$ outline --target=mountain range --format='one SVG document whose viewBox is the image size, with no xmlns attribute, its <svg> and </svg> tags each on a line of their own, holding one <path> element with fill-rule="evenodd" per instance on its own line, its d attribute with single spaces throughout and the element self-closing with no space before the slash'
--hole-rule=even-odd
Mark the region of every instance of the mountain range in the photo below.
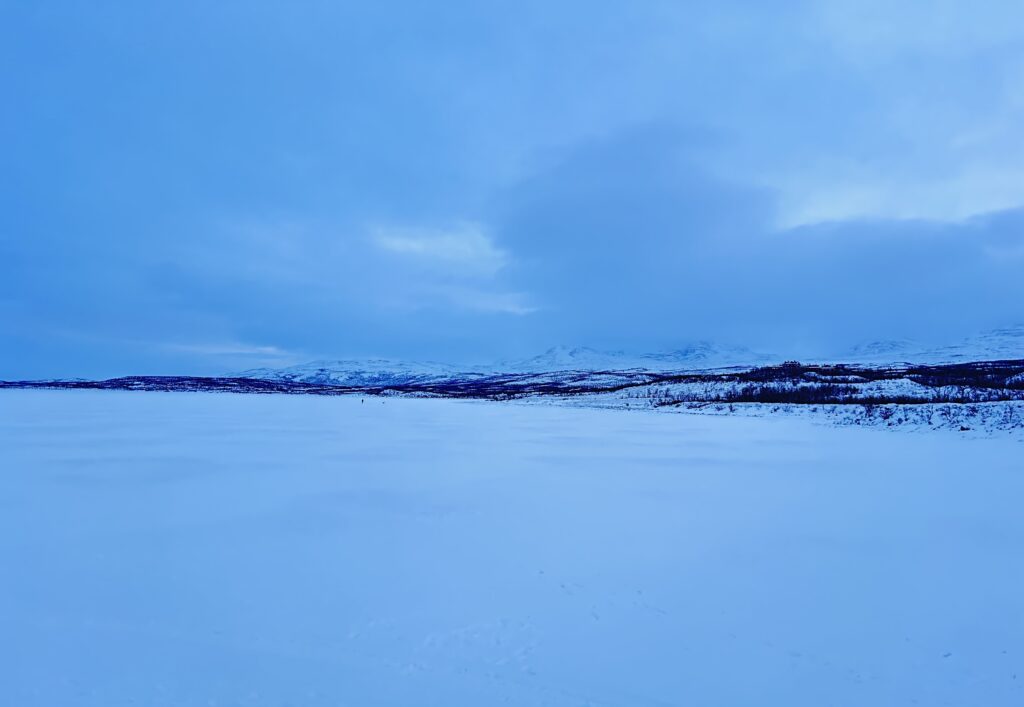
<svg viewBox="0 0 1024 707">
<path fill-rule="evenodd" d="M 876 341 L 860 345 L 834 358 L 839 361 L 855 363 L 876 364 L 908 363 L 935 364 L 1024 359 L 1024 325 L 1020 325 L 990 330 L 973 337 L 966 338 L 957 343 L 943 346 L 928 346 L 912 340 L 904 339 Z"/>
<path fill-rule="evenodd" d="M 636 354 L 619 351 L 603 351 L 586 347 L 554 347 L 534 357 L 480 365 L 454 365 L 436 362 L 415 362 L 387 359 L 320 360 L 279 369 L 269 368 L 252 369 L 236 374 L 243 377 L 327 385 L 385 385 L 391 383 L 425 383 L 455 379 L 470 380 L 501 374 L 535 375 L 558 372 L 616 372 L 629 371 L 678 372 L 750 367 L 780 363 L 789 357 L 733 346 L 725 346 L 701 340 L 672 351 Z M 957 363 L 980 361 L 1024 359 L 1024 325 L 992 330 L 951 345 L 930 347 L 908 339 L 873 341 L 836 355 L 811 357 L 817 363 L 843 363 L 872 365 Z"/>
<path fill-rule="evenodd" d="M 295 382 L 338 385 L 371 385 L 400 380 L 404 383 L 439 381 L 453 378 L 470 379 L 499 374 L 541 374 L 554 372 L 637 371 L 673 372 L 765 364 L 782 361 L 777 357 L 740 347 L 719 346 L 709 342 L 698 342 L 673 351 L 643 354 L 631 354 L 620 351 L 602 351 L 585 347 L 554 347 L 537 356 L 482 365 L 453 365 L 435 362 L 414 362 L 389 359 L 320 360 L 279 369 L 265 368 L 246 370 L 237 375 L 252 378 L 268 378 Z"/>
</svg>

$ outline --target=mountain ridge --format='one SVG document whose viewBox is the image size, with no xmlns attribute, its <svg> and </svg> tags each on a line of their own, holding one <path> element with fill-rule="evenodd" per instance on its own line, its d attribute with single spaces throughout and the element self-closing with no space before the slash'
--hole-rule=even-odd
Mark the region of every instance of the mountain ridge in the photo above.
<svg viewBox="0 0 1024 707">
<path fill-rule="evenodd" d="M 885 364 L 908 363 L 937 364 L 1020 359 L 1024 358 L 1024 325 L 1012 325 L 985 331 L 952 344 L 931 346 L 909 339 L 879 340 L 859 345 L 833 358 L 842 362 Z"/>
<path fill-rule="evenodd" d="M 260 368 L 243 371 L 237 374 L 244 377 L 330 385 L 373 385 L 393 383 L 419 383 L 443 381 L 458 378 L 469 380 L 504 374 L 547 374 L 551 373 L 617 371 L 656 372 L 687 372 L 761 366 L 781 363 L 789 357 L 706 341 L 695 341 L 673 350 L 649 353 L 630 353 L 620 350 L 607 351 L 584 346 L 555 346 L 534 357 L 504 360 L 491 364 L 450 364 L 433 361 L 406 361 L 386 358 L 321 360 L 280 368 Z M 819 362 L 850 363 L 871 365 L 940 364 L 1002 360 L 1024 359 L 1024 326 L 1010 326 L 987 331 L 954 344 L 931 347 L 909 339 L 879 340 L 861 344 L 839 355 L 802 357 Z"/>
</svg>

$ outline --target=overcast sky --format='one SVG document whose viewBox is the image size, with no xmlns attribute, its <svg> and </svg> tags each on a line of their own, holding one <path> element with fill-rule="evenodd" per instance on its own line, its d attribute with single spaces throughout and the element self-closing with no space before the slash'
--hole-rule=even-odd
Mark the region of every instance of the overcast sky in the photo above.
<svg viewBox="0 0 1024 707">
<path fill-rule="evenodd" d="M 138 373 L 208 373 L 327 357 L 372 356 L 467 361 L 526 355 L 560 343 L 644 352 L 707 339 L 777 351 L 837 350 L 871 339 L 907 337 L 938 343 L 1024 319 L 1024 2 L 825 0 L 817 2 L 537 2 L 115 1 L 0 0 L 0 378 Z"/>
</svg>

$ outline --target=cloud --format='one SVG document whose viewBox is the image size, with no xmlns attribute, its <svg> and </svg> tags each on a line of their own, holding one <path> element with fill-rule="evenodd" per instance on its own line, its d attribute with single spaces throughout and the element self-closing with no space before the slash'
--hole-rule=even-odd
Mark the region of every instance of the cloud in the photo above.
<svg viewBox="0 0 1024 707">
<path fill-rule="evenodd" d="M 884 0 L 824 0 L 811 5 L 811 17 L 837 50 L 850 60 L 859 63 L 879 63 L 910 54 L 923 54 L 940 57 L 990 50 L 995 47 L 1024 39 L 1024 10 L 1019 3 L 1012 0 L 990 0 L 984 3 L 964 3 L 959 0 L 902 0 L 895 2 Z"/>
<path fill-rule="evenodd" d="M 741 49 L 715 35 L 713 47 L 700 49 L 702 55 L 717 62 L 703 74 L 705 90 L 689 83 L 677 94 L 690 97 L 689 105 L 672 117 L 715 127 L 720 133 L 719 145 L 708 163 L 713 172 L 736 183 L 758 185 L 780 195 L 777 225 L 784 228 L 841 219 L 917 219 L 955 221 L 1024 204 L 1024 150 L 1017 127 L 1024 119 L 1024 4 L 999 0 L 978 7 L 953 0 L 884 2 L 880 0 L 828 0 L 810 3 L 785 3 L 786 11 L 775 16 L 757 14 L 736 33 Z"/>
<path fill-rule="evenodd" d="M 169 343 L 157 344 L 158 347 L 167 351 L 205 356 L 248 356 L 277 359 L 295 358 L 296 354 L 275 346 L 257 345 L 235 342 L 218 342 L 212 343 L 200 342 L 198 343 Z"/>
<path fill-rule="evenodd" d="M 534 313 L 540 309 L 530 303 L 531 298 L 528 294 L 521 292 L 491 291 L 471 287 L 449 286 L 440 286 L 429 290 L 433 296 L 427 300 L 440 301 L 460 310 L 484 313 L 491 313 L 522 316 Z"/>
<path fill-rule="evenodd" d="M 991 164 L 974 167 L 962 167 L 959 173 L 947 176 L 935 175 L 927 178 L 913 179 L 891 175 L 865 174 L 847 177 L 815 178 L 805 175 L 788 187 L 776 226 L 782 230 L 831 222 L 879 219 L 960 222 L 994 212 L 1013 209 L 1024 203 L 1024 169 L 1013 165 L 1002 166 Z"/>
<path fill-rule="evenodd" d="M 4 369 L 76 374 L 87 357 L 92 370 L 131 371 L 140 362 L 162 371 L 220 366 L 233 348 L 243 358 L 250 344 L 315 354 L 457 357 L 485 349 L 501 357 L 561 342 L 644 349 L 707 336 L 756 345 L 756 338 L 852 340 L 883 335 L 951 338 L 1017 313 L 1024 151 L 1024 25 L 1021 4 L 856 0 L 657 3 L 443 3 L 318 3 L 306 13 L 282 4 L 205 3 L 181 13 L 179 3 L 158 0 L 145 9 L 116 0 L 102 14 L 72 5 L 42 16 L 25 4 L 6 23 L 20 40 L 5 46 L 20 72 L 0 81 L 14 111 L 2 116 L 7 178 L 0 218 L 0 298 L 6 319 L 0 363 Z M 119 345 L 127 339 L 199 343 L 177 350 Z"/>
<path fill-rule="evenodd" d="M 817 350 L 874 338 L 966 334 L 1019 317 L 1019 302 L 1024 300 L 1024 281 L 1007 256 L 1024 246 L 1024 210 L 1007 210 L 955 223 L 921 219 L 859 219 L 778 231 L 774 194 L 718 179 L 701 166 L 700 150 L 685 133 L 648 125 L 584 144 L 508 192 L 497 231 L 522 262 L 513 283 L 536 293 L 547 305 L 539 320 L 566 340 L 635 348 L 638 341 L 666 345 L 704 337 L 767 345 L 788 351 L 805 347 Z"/>
<path fill-rule="evenodd" d="M 446 230 L 415 228 L 375 228 L 372 238 L 374 244 L 383 251 L 443 268 L 457 274 L 493 276 L 509 263 L 508 253 L 498 248 L 480 224 L 465 223 Z"/>
</svg>

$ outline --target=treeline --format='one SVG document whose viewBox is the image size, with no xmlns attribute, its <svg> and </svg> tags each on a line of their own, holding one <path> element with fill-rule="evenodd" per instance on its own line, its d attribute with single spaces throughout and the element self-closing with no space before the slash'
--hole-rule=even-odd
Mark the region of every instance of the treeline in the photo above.
<svg viewBox="0 0 1024 707">
<path fill-rule="evenodd" d="M 793 385 L 767 383 L 763 384 L 749 384 L 736 387 L 704 388 L 699 390 L 666 388 L 651 393 L 651 401 L 655 407 L 697 403 L 753 403 L 810 405 L 849 404 L 872 405 L 964 404 L 1016 401 L 1024 400 L 1024 390 L 994 389 L 974 389 L 962 386 L 930 389 L 919 395 L 900 393 L 889 394 L 867 391 L 856 385 L 823 383 L 819 384 Z"/>
<path fill-rule="evenodd" d="M 881 367 L 868 367 L 842 364 L 830 365 L 803 364 L 793 361 L 774 366 L 766 366 L 738 372 L 734 376 L 736 381 L 762 382 L 777 382 L 826 381 L 830 379 L 866 382 L 905 379 L 930 387 L 994 388 L 1024 390 L 1024 361 L 1012 360 L 938 365 L 916 365 Z"/>
</svg>

